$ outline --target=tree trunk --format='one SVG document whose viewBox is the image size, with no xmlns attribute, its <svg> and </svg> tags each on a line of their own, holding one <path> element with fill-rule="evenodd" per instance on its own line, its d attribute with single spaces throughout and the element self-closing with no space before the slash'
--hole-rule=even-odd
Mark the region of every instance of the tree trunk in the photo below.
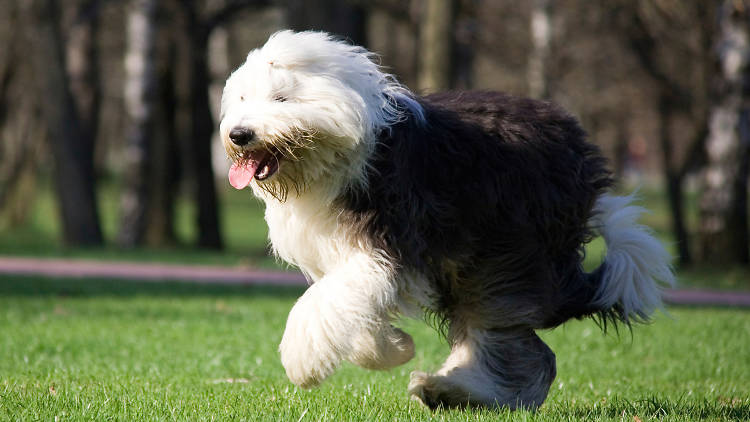
<svg viewBox="0 0 750 422">
<path fill-rule="evenodd" d="M 0 47 L 0 128 L 5 127 L 5 120 L 9 110 L 10 102 L 7 95 L 10 86 L 19 68 L 19 50 L 18 45 L 22 44 L 20 34 L 22 26 L 18 23 L 19 17 L 18 5 L 10 3 L 5 11 L 6 15 L 4 20 L 0 21 L 0 25 L 6 25 L 0 33 L 0 40 L 4 41 Z"/>
<path fill-rule="evenodd" d="M 455 31 L 454 29 L 452 68 L 452 77 L 451 88 L 462 90 L 470 90 L 474 88 L 475 82 L 474 67 L 479 34 L 479 24 L 476 16 L 478 5 L 473 3 L 469 5 L 463 4 L 455 13 L 460 16 L 454 18 Z"/>
<path fill-rule="evenodd" d="M 98 45 L 98 8 L 99 2 L 95 0 L 90 0 L 83 5 L 68 33 L 67 52 L 67 70 L 70 81 L 71 90 L 81 121 L 82 130 L 92 139 L 96 139 L 98 127 L 99 113 L 101 101 L 101 86 L 98 65 L 99 56 Z"/>
<path fill-rule="evenodd" d="M 64 242 L 69 245 L 97 245 L 102 243 L 102 239 L 94 187 L 93 140 L 84 130 L 77 111 L 66 73 L 66 60 L 62 34 L 59 25 L 60 20 L 59 5 L 53 0 L 34 0 L 26 4 L 30 13 L 30 22 L 25 26 L 29 29 L 28 37 L 38 92 L 38 98 L 43 98 L 41 106 L 49 135 L 49 143 L 54 162 L 54 176 L 62 224 Z"/>
<path fill-rule="evenodd" d="M 551 30 L 551 0 L 533 0 L 530 23 L 532 45 L 532 49 L 529 56 L 528 71 L 527 76 L 529 88 L 529 96 L 533 98 L 547 98 L 549 93 L 547 82 L 547 74 L 546 67 L 550 50 Z"/>
<path fill-rule="evenodd" d="M 228 2 L 210 17 L 202 17 L 198 6 L 192 1 L 184 1 L 180 3 L 186 22 L 185 35 L 189 48 L 186 53 L 189 70 L 188 83 L 188 101 L 190 109 L 190 133 L 187 140 L 187 153 L 190 166 L 188 170 L 194 178 L 195 185 L 194 196 L 197 209 L 198 237 L 198 245 L 206 248 L 221 249 L 222 245 L 219 216 L 219 207 L 212 163 L 211 137 L 214 131 L 214 124 L 211 112 L 208 91 L 210 81 L 208 63 L 208 41 L 211 30 L 237 14 L 236 12 L 249 7 L 266 6 L 268 1 L 240 1 Z"/>
<path fill-rule="evenodd" d="M 365 21 L 367 21 L 366 8 L 349 0 L 286 0 L 286 18 L 289 28 L 296 30 L 321 30 L 345 37 L 353 43 L 359 45 L 367 45 Z"/>
<path fill-rule="evenodd" d="M 121 197 L 121 213 L 120 228 L 117 239 L 119 246 L 132 247 L 143 244 L 147 223 L 151 180 L 149 165 L 153 140 L 153 118 L 155 110 L 154 92 L 156 87 L 154 63 L 156 28 L 156 0 L 132 0 L 127 22 L 127 49 L 125 57 L 125 109 L 129 127 L 128 136 L 123 158 L 125 162 L 124 188 Z"/>
<path fill-rule="evenodd" d="M 692 258 L 690 244 L 690 238 L 686 227 L 683 202 L 682 175 L 674 168 L 671 134 L 670 127 L 673 114 L 673 100 L 669 98 L 667 94 L 661 94 L 658 105 L 659 127 L 659 137 L 662 155 L 662 167 L 664 172 L 667 194 L 675 238 L 678 250 L 678 260 L 681 265 L 688 265 L 692 263 Z"/>
<path fill-rule="evenodd" d="M 34 99 L 35 95 L 28 95 L 28 90 L 17 92 L 12 87 L 32 85 L 33 76 L 29 75 L 24 36 L 24 18 L 21 14 L 21 5 L 11 2 L 7 2 L 4 16 L 0 20 L 0 88 L 0 153 L 0 226 L 7 227 L 24 224 L 27 220 L 34 196 L 27 194 L 35 189 L 36 175 L 36 165 L 44 132 L 44 125 L 39 124 L 39 109 Z"/>
<path fill-rule="evenodd" d="M 189 138 L 192 167 L 196 185 L 195 198 L 197 207 L 198 231 L 198 245 L 202 247 L 216 249 L 222 248 L 219 220 L 219 208 L 212 164 L 211 140 L 213 132 L 213 118 L 211 114 L 208 94 L 209 76 L 207 60 L 208 46 L 208 32 L 200 25 L 195 25 L 188 35 L 190 40 L 190 85 L 191 127 L 192 132 Z"/>
<path fill-rule="evenodd" d="M 702 260 L 713 263 L 736 263 L 747 264 L 750 260 L 748 248 L 747 195 L 748 161 L 750 138 L 748 131 L 750 109 L 748 89 L 750 85 L 748 59 L 750 52 L 750 12 L 735 1 L 724 1 L 719 11 L 719 37 L 717 47 L 718 72 L 713 88 L 715 101 L 710 112 L 708 137 L 706 141 L 707 165 L 703 175 L 703 190 L 700 202 L 700 251 Z"/>
<path fill-rule="evenodd" d="M 177 61 L 174 43 L 170 39 L 167 45 L 160 46 L 159 55 L 165 57 L 158 72 L 158 97 L 154 136 L 154 143 L 152 151 L 150 164 L 152 177 L 149 213 L 145 243 L 150 246 L 162 246 L 173 244 L 176 240 L 174 228 L 175 202 L 180 183 L 181 167 L 176 126 L 176 112 L 178 104 L 175 88 L 175 70 L 174 65 Z"/>
<path fill-rule="evenodd" d="M 452 78 L 452 61 L 454 42 L 453 36 L 454 30 L 454 19 L 455 5 L 453 0 L 425 0 L 424 5 L 422 22 L 420 30 L 420 65 L 418 77 L 418 87 L 423 93 L 443 91 L 449 89 Z"/>
<path fill-rule="evenodd" d="M 629 146 L 630 134 L 628 124 L 629 126 L 629 120 L 623 116 L 616 121 L 615 126 L 616 133 L 615 136 L 615 142 L 613 154 L 613 171 L 616 179 L 622 181 L 625 175 L 626 166 L 629 160 Z"/>
</svg>

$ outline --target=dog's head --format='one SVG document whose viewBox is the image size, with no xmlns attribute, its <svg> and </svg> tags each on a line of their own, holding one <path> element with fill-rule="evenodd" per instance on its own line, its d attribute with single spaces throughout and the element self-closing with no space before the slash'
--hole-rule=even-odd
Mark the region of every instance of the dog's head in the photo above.
<svg viewBox="0 0 750 422">
<path fill-rule="evenodd" d="M 325 184 L 333 189 L 352 183 L 364 183 L 364 169 L 379 132 L 405 117 L 407 108 L 415 116 L 421 117 L 421 108 L 409 91 L 397 83 L 392 76 L 384 72 L 373 61 L 374 56 L 365 49 L 337 40 L 325 33 L 281 31 L 271 36 L 264 46 L 250 52 L 245 63 L 228 78 L 222 96 L 220 134 L 227 153 L 234 163 L 230 172 L 230 180 L 235 187 L 242 188 L 250 184 L 255 192 L 263 198 L 267 194 L 283 202 L 289 193 L 301 196 L 312 184 Z"/>
</svg>

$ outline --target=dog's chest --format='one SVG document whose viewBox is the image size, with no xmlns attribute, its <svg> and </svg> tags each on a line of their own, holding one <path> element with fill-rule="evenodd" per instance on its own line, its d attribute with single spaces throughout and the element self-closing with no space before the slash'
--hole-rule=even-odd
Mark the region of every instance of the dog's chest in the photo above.
<svg viewBox="0 0 750 422">
<path fill-rule="evenodd" d="M 333 215 L 326 208 L 313 203 L 296 201 L 282 204 L 272 204 L 267 206 L 266 213 L 266 219 L 269 229 L 269 235 L 273 249 L 276 255 L 287 262 L 298 267 L 315 282 L 351 254 L 352 249 Z"/>
</svg>

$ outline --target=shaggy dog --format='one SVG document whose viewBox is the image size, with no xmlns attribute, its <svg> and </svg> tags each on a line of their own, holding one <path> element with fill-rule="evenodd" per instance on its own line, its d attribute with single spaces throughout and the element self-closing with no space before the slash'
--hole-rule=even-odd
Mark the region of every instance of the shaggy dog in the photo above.
<svg viewBox="0 0 750 422">
<path fill-rule="evenodd" d="M 233 164 L 228 179 L 238 190 L 248 185 L 265 203 L 270 240 L 275 254 L 302 270 L 312 284 L 291 310 L 280 346 L 281 360 L 291 382 L 305 388 L 315 387 L 334 372 L 343 359 L 368 369 L 387 369 L 407 362 L 415 355 L 412 337 L 392 324 L 400 315 L 432 317 L 448 340 L 452 352 L 435 373 L 412 372 L 408 391 L 428 406 L 499 406 L 535 408 L 542 404 L 556 373 L 554 354 L 534 331 L 554 327 L 572 318 L 593 317 L 602 322 L 644 322 L 660 304 L 659 282 L 672 283 L 669 255 L 636 219 L 643 210 L 630 204 L 631 198 L 607 194 L 613 180 L 597 147 L 585 141 L 585 134 L 575 119 L 554 104 L 492 92 L 469 92 L 416 96 L 376 65 L 369 51 L 335 39 L 325 33 L 279 31 L 263 47 L 250 52 L 245 63 L 230 76 L 223 93 L 220 135 Z M 604 237 L 608 251 L 600 268 L 587 274 L 582 268 L 584 246 L 596 233 Z"/>
</svg>

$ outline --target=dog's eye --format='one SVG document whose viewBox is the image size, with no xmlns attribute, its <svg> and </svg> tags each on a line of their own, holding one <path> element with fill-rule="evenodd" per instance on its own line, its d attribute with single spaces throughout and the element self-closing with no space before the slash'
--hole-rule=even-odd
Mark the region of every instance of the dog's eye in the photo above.
<svg viewBox="0 0 750 422">
<path fill-rule="evenodd" d="M 240 96 L 240 101 L 244 101 L 245 97 L 244 99 L 244 96 Z"/>
<path fill-rule="evenodd" d="M 273 97 L 273 99 L 274 101 L 279 102 L 286 102 L 288 97 L 278 94 Z"/>
</svg>

